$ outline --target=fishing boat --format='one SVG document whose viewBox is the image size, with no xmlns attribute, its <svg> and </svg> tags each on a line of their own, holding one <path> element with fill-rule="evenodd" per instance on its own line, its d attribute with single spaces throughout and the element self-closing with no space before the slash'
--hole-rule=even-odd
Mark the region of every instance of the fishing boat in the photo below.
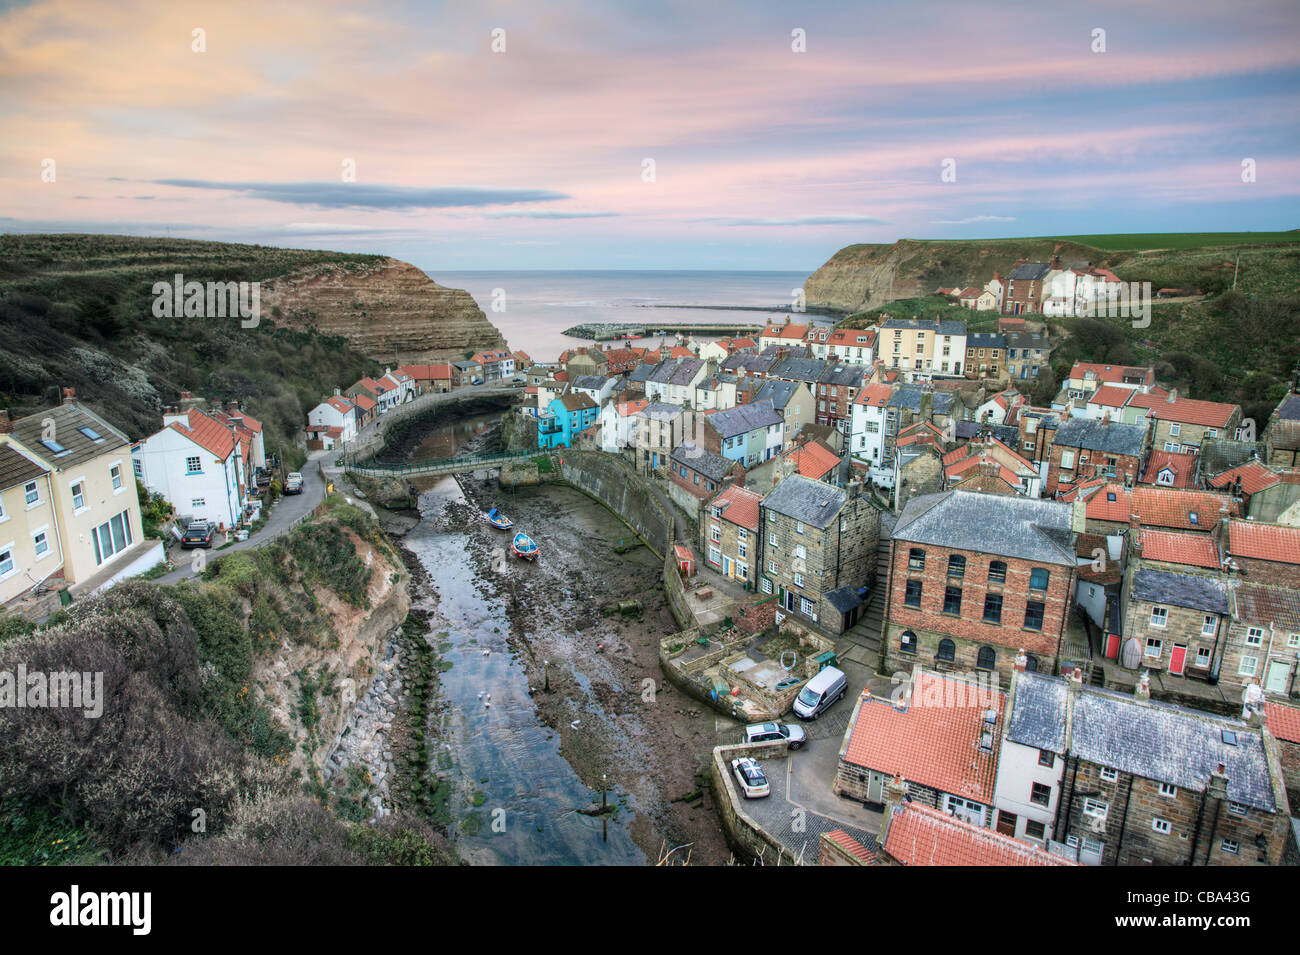
<svg viewBox="0 0 1300 955">
<path fill-rule="evenodd" d="M 506 530 L 510 529 L 513 525 L 511 521 L 503 515 L 498 513 L 497 509 L 494 507 L 485 515 L 485 519 L 496 528 Z"/>
<path fill-rule="evenodd" d="M 538 557 L 539 551 L 537 543 L 526 534 L 519 532 L 515 536 L 512 542 L 512 551 L 517 558 L 528 560 L 534 560 Z"/>
</svg>

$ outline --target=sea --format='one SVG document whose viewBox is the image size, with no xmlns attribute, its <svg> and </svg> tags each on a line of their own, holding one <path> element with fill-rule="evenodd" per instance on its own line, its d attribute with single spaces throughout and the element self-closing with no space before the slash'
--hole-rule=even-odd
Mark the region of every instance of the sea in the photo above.
<svg viewBox="0 0 1300 955">
<path fill-rule="evenodd" d="M 564 329 L 583 323 L 620 322 L 646 325 L 733 322 L 758 325 L 781 320 L 791 312 L 795 290 L 802 287 L 809 273 L 776 271 L 627 270 L 539 271 L 461 271 L 427 272 L 430 277 L 443 286 L 467 290 L 514 350 L 525 350 L 534 361 L 554 361 L 566 349 L 584 344 L 584 340 L 564 336 Z M 665 340 L 658 336 L 637 341 L 638 345 L 657 344 Z M 698 342 L 713 336 L 696 336 Z"/>
</svg>

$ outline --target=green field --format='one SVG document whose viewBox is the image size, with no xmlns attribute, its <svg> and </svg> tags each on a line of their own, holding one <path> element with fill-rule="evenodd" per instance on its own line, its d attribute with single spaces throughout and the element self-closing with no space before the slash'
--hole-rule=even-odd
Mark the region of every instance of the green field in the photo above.
<svg viewBox="0 0 1300 955">
<path fill-rule="evenodd" d="M 1167 233 L 1072 235 L 993 239 L 938 239 L 921 241 L 974 243 L 993 246 L 1008 243 L 1031 243 L 1055 241 L 1070 242 L 1109 252 L 1179 249 L 1184 250 L 1268 245 L 1282 243 L 1300 243 L 1300 229 L 1282 232 Z"/>
</svg>

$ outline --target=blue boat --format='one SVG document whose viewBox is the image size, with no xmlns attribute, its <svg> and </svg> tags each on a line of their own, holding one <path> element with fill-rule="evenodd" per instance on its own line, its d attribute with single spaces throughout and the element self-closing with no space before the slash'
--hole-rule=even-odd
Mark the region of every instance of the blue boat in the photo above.
<svg viewBox="0 0 1300 955">
<path fill-rule="evenodd" d="M 506 530 L 510 529 L 513 525 L 511 521 L 503 515 L 498 513 L 497 509 L 494 507 L 485 516 L 486 520 L 496 528 Z"/>
<path fill-rule="evenodd" d="M 517 558 L 528 560 L 535 560 L 539 554 L 539 549 L 537 544 L 531 537 L 521 532 L 515 535 L 512 544 L 512 551 Z"/>
</svg>

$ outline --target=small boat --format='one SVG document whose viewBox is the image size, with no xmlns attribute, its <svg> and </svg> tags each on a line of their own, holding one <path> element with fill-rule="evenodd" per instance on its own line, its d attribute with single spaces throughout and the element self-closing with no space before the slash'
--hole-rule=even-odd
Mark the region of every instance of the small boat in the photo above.
<svg viewBox="0 0 1300 955">
<path fill-rule="evenodd" d="M 512 542 L 512 551 L 517 558 L 528 560 L 533 560 L 537 558 L 539 553 L 539 549 L 537 544 L 531 537 L 521 532 L 516 534 Z"/>
<path fill-rule="evenodd" d="M 506 530 L 511 529 L 513 525 L 511 521 L 503 515 L 498 513 L 496 508 L 494 507 L 485 515 L 485 519 L 496 528 Z"/>
</svg>

